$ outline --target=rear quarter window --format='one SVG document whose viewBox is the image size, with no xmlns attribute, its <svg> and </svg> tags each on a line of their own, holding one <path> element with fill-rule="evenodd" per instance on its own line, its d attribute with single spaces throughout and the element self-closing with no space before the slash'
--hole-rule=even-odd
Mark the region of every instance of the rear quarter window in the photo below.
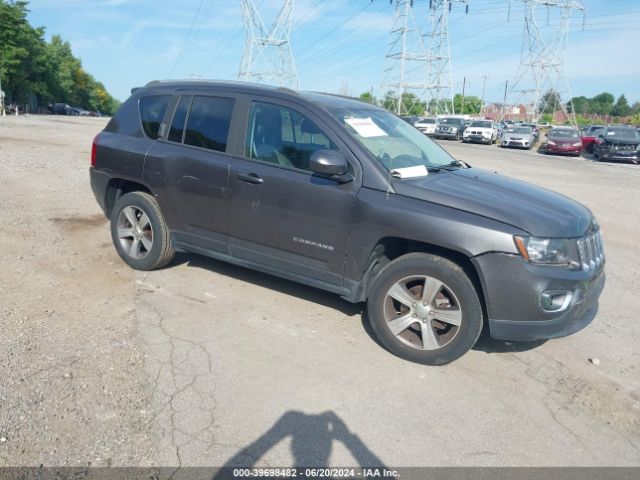
<svg viewBox="0 0 640 480">
<path fill-rule="evenodd" d="M 147 137 L 153 139 L 157 139 L 160 125 L 165 115 L 169 103 L 172 97 L 171 95 L 152 95 L 150 96 L 145 96 L 140 98 L 139 103 L 140 120 L 142 125 L 143 130 Z"/>
</svg>

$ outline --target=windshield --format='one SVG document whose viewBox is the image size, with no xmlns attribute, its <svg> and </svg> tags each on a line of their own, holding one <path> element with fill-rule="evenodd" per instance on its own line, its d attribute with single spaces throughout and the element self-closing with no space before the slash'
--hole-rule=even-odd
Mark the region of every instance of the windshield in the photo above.
<svg viewBox="0 0 640 480">
<path fill-rule="evenodd" d="M 426 173 L 426 169 L 448 166 L 455 161 L 446 151 L 418 130 L 407 124 L 391 113 L 382 110 L 354 107 L 356 108 L 336 108 L 330 109 L 331 113 L 343 124 L 350 135 L 362 145 L 389 171 L 412 167 L 417 167 Z"/>
<path fill-rule="evenodd" d="M 549 135 L 550 137 L 567 138 L 578 138 L 579 134 L 577 130 L 564 129 L 562 130 L 555 130 L 551 131 Z"/>
<path fill-rule="evenodd" d="M 455 118 L 444 118 L 440 119 L 440 124 L 452 124 L 459 125 L 463 122 L 459 119 Z"/>
<path fill-rule="evenodd" d="M 531 134 L 531 128 L 527 127 L 517 127 L 508 130 L 508 133 L 523 134 Z"/>
<path fill-rule="evenodd" d="M 484 128 L 492 128 L 492 126 L 491 122 L 487 121 L 475 121 L 470 124 L 471 127 Z"/>
<path fill-rule="evenodd" d="M 637 130 L 630 128 L 609 128 L 606 132 L 606 137 L 611 138 L 631 140 L 640 140 L 640 135 Z"/>
</svg>

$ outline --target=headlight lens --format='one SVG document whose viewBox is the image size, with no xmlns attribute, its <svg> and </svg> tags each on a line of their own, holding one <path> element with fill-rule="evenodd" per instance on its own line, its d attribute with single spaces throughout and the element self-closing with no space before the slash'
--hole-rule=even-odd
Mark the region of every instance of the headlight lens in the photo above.
<svg viewBox="0 0 640 480">
<path fill-rule="evenodd" d="M 575 147 L 581 147 L 582 145 L 582 143 L 580 142 L 576 142 L 572 145 Z"/>
<path fill-rule="evenodd" d="M 555 147 L 556 143 L 557 142 L 550 140 L 549 139 L 547 143 L 550 145 L 554 145 Z"/>
<path fill-rule="evenodd" d="M 525 260 L 535 264 L 578 267 L 580 264 L 576 242 L 570 239 L 546 238 L 515 236 L 514 239 L 518 250 Z"/>
</svg>

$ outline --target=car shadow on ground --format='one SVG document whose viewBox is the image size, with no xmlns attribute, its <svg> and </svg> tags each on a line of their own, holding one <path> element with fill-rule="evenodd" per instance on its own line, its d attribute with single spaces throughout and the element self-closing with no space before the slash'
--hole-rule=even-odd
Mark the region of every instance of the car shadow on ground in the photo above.
<svg viewBox="0 0 640 480">
<path fill-rule="evenodd" d="M 303 412 L 290 410 L 285 413 L 276 421 L 272 427 L 250 444 L 240 450 L 227 461 L 218 473 L 214 476 L 212 480 L 224 480 L 236 477 L 233 470 L 239 467 L 245 469 L 260 468 L 260 462 L 266 454 L 280 442 L 289 440 L 290 448 L 293 460 L 292 465 L 316 468 L 328 467 L 334 442 L 341 442 L 350 453 L 360 467 L 386 468 L 381 459 L 368 448 L 359 436 L 350 431 L 342 419 L 331 410 L 320 414 L 307 414 Z"/>
<path fill-rule="evenodd" d="M 364 303 L 354 304 L 341 298 L 336 294 L 301 284 L 275 276 L 192 253 L 177 253 L 175 258 L 167 267 L 185 264 L 191 267 L 202 268 L 242 281 L 275 291 L 329 307 L 349 316 L 357 315 L 363 312 Z"/>
<path fill-rule="evenodd" d="M 366 333 L 377 345 L 386 350 L 373 331 L 370 324 L 367 311 L 364 303 L 353 304 L 341 298 L 336 294 L 301 284 L 274 276 L 193 253 L 184 253 L 180 252 L 167 267 L 185 264 L 190 267 L 206 269 L 232 278 L 325 306 L 336 310 L 348 316 L 360 315 L 362 327 Z M 518 342 L 510 342 L 492 339 L 487 328 L 485 328 L 472 350 L 488 353 L 499 353 L 518 352 L 531 350 L 545 343 L 546 340 Z"/>
</svg>

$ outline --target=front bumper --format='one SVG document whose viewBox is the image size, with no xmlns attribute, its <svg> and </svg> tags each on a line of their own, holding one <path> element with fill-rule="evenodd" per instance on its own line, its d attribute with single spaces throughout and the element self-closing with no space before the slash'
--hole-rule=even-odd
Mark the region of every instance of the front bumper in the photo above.
<svg viewBox="0 0 640 480">
<path fill-rule="evenodd" d="M 602 160 L 613 161 L 631 161 L 637 163 L 640 157 L 637 151 L 620 151 L 612 150 L 614 151 L 602 152 L 600 153 L 600 157 Z"/>
<path fill-rule="evenodd" d="M 433 135 L 437 132 L 435 132 L 435 128 L 423 127 L 417 127 L 418 129 L 419 130 L 426 135 Z"/>
<path fill-rule="evenodd" d="M 580 147 L 568 146 L 569 147 L 547 145 L 545 150 L 549 153 L 560 154 L 568 154 L 579 155 L 583 149 L 581 145 Z"/>
<path fill-rule="evenodd" d="M 444 138 L 448 139 L 457 138 L 459 134 L 456 130 L 455 132 L 449 131 L 436 131 L 433 135 L 437 138 Z"/>
<path fill-rule="evenodd" d="M 534 143 L 534 141 L 532 140 L 521 139 L 517 140 L 511 139 L 502 139 L 500 143 L 501 145 L 502 146 L 507 147 L 530 148 Z"/>
<path fill-rule="evenodd" d="M 468 136 L 462 138 L 467 142 L 479 143 L 483 143 L 488 144 L 492 143 L 492 137 L 486 137 L 482 135 L 466 135 Z"/>
<path fill-rule="evenodd" d="M 484 254 L 473 259 L 480 276 L 485 295 L 490 333 L 493 338 L 504 340 L 523 341 L 563 337 L 575 333 L 588 325 L 596 316 L 598 309 L 598 299 L 603 289 L 605 281 L 604 264 L 596 271 L 569 270 L 565 268 L 532 265 L 523 260 L 519 255 L 497 254 Z M 548 312 L 543 309 L 541 303 L 542 292 L 571 292 L 571 300 L 566 308 L 558 312 Z"/>
</svg>

